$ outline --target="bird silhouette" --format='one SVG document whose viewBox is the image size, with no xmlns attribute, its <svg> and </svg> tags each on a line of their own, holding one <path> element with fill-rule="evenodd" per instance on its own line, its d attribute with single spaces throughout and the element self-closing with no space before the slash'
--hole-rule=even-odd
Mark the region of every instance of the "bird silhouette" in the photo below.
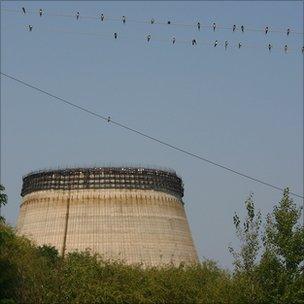
<svg viewBox="0 0 304 304">
<path fill-rule="evenodd" d="M 267 25 L 265 28 L 265 34 L 268 34 L 269 28 Z"/>
</svg>

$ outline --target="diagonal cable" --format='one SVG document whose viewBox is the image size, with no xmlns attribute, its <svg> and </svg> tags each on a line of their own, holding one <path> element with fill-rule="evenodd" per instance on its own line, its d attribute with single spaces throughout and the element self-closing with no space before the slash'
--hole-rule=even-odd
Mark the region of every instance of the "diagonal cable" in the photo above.
<svg viewBox="0 0 304 304">
<path fill-rule="evenodd" d="M 1 75 L 13 80 L 25 86 L 33 89 L 49 96 L 57 100 L 74 108 L 78 109 L 107 122 L 134 133 L 165 146 L 197 159 L 208 163 L 230 172 L 234 174 L 250 180 L 263 185 L 280 191 L 284 191 L 284 188 L 277 186 L 262 180 L 243 173 L 239 171 L 226 166 L 189 151 L 149 135 L 138 130 L 130 127 L 117 121 L 115 121 L 108 117 L 101 115 L 82 106 L 80 106 L 67 100 L 57 96 L 51 93 L 28 83 L 8 74 L 1 72 Z M 290 194 L 299 198 L 304 198 L 304 196 L 290 191 Z"/>
</svg>

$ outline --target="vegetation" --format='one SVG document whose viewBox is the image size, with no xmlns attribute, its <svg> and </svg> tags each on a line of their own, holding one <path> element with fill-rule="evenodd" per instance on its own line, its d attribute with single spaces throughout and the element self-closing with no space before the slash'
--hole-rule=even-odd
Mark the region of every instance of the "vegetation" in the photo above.
<svg viewBox="0 0 304 304">
<path fill-rule="evenodd" d="M 99 256 L 90 254 L 90 252 L 72 252 L 62 259 L 55 248 L 50 246 L 36 246 L 30 240 L 16 235 L 14 229 L 1 220 L 0 227 L 0 304 L 27 303 L 142 303 L 239 303 L 280 303 L 297 304 L 304 303 L 304 229 L 299 225 L 300 211 L 290 199 L 288 189 L 286 189 L 280 202 L 267 218 L 263 227 L 261 213 L 255 210 L 252 194 L 245 202 L 246 216 L 243 222 L 236 213 L 233 219 L 237 235 L 241 243 L 240 250 L 229 248 L 234 258 L 234 271 L 221 270 L 212 260 L 189 266 L 181 265 L 177 268 L 171 265 L 161 268 L 143 268 L 139 265 L 130 267 L 120 262 L 103 260 Z M 0 204 L 5 204 L 7 200 L 1 187 Z"/>
</svg>

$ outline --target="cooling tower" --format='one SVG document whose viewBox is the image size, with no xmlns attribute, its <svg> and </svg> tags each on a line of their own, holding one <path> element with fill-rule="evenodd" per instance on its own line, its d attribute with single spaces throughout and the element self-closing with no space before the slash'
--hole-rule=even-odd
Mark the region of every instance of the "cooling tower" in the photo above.
<svg viewBox="0 0 304 304">
<path fill-rule="evenodd" d="M 82 251 L 87 249 L 100 254 L 106 258 L 124 260 L 127 264 L 141 263 L 148 266 L 153 266 L 171 263 L 178 266 L 181 262 L 188 263 L 193 263 L 198 261 L 184 209 L 182 180 L 172 171 L 154 169 L 121 167 L 103 168 L 79 168 L 41 171 L 33 172 L 24 177 L 21 195 L 22 201 L 17 226 L 18 233 L 29 237 L 39 245 L 46 244 L 55 246 L 62 255 L 75 250 Z"/>
</svg>

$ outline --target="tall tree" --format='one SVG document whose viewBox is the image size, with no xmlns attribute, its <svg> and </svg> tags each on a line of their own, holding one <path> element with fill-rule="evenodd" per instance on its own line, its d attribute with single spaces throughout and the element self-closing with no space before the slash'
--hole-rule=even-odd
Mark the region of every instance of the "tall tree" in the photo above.
<svg viewBox="0 0 304 304">
<path fill-rule="evenodd" d="M 276 256 L 281 265 L 284 267 L 285 271 L 292 275 L 300 271 L 303 272 L 304 262 L 304 227 L 300 225 L 301 208 L 297 207 L 289 196 L 289 190 L 287 187 L 284 191 L 283 197 L 277 206 L 275 206 L 271 215 L 268 215 L 267 219 L 264 242 L 266 250 Z"/>
<path fill-rule="evenodd" d="M 261 214 L 259 210 L 256 214 L 253 198 L 253 194 L 251 194 L 245 202 L 246 210 L 247 214 L 242 224 L 239 215 L 235 213 L 233 220 L 236 231 L 237 236 L 241 243 L 241 247 L 239 251 L 237 251 L 233 248 L 229 246 L 229 250 L 232 254 L 234 258 L 234 264 L 237 271 L 248 271 L 252 270 L 255 264 L 260 247 L 260 238 L 261 218 Z"/>
<path fill-rule="evenodd" d="M 7 196 L 4 192 L 5 188 L 4 186 L 0 184 L 0 222 L 4 222 L 5 220 L 3 216 L 1 214 L 1 210 L 3 206 L 7 204 Z"/>
</svg>

